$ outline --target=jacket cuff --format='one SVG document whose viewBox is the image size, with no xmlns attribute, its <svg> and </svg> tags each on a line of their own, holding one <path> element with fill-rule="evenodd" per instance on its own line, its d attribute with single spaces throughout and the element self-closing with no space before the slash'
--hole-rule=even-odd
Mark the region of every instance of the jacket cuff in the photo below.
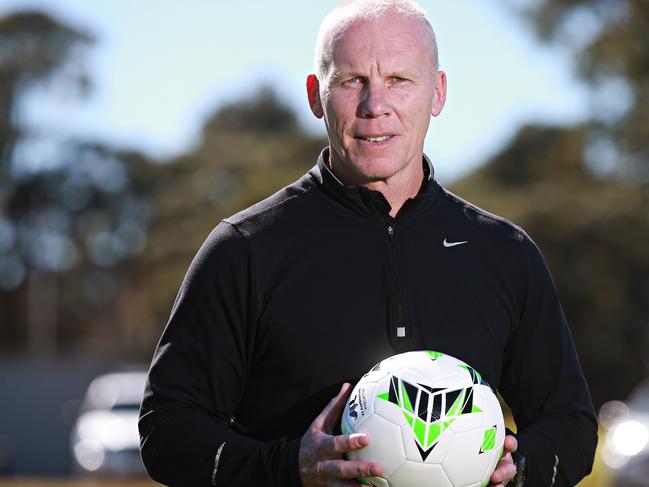
<svg viewBox="0 0 649 487">
<path fill-rule="evenodd" d="M 525 462 L 523 483 L 520 484 L 525 487 L 548 486 L 554 486 L 557 475 L 558 459 L 556 455 L 549 453 L 549 449 L 543 445 L 539 445 L 538 441 L 530 441 L 522 435 L 517 436 L 518 442 L 518 454 L 523 457 Z M 513 484 L 518 486 L 519 484 Z"/>
<path fill-rule="evenodd" d="M 287 457 L 288 465 L 287 472 L 289 472 L 289 477 L 290 485 L 297 487 L 302 487 L 301 477 L 299 471 L 299 454 L 301 442 L 301 437 L 296 439 L 292 440 L 287 444 L 288 450 Z"/>
</svg>

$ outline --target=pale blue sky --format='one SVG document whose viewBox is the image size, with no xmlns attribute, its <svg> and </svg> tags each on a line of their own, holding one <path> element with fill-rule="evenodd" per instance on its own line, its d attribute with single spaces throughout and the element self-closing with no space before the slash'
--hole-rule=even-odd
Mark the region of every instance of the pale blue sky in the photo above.
<svg viewBox="0 0 649 487">
<path fill-rule="evenodd" d="M 249 94 L 264 82 L 275 86 L 282 97 L 298 111 L 300 118 L 312 131 L 323 131 L 322 122 L 313 118 L 307 106 L 304 85 L 305 75 L 312 70 L 314 41 L 320 20 L 338 0 L 302 1 L 295 0 L 230 2 L 211 0 L 1 0 L 0 15 L 21 8 L 41 8 L 62 20 L 88 29 L 97 35 L 97 43 L 85 60 L 94 82 L 94 92 L 85 103 L 48 102 L 46 96 L 35 97 L 29 107 L 28 118 L 45 130 L 60 134 L 83 134 L 142 150 L 156 157 L 169 157 L 191 148 L 196 143 L 203 120 L 220 104 Z M 502 5 L 502 0 L 421 0 L 438 35 L 441 68 L 447 72 L 449 89 L 447 104 L 441 116 L 432 121 L 425 147 L 435 164 L 438 177 L 443 182 L 460 176 L 503 146 L 520 124 L 534 120 L 565 124 L 572 123 L 588 115 L 588 94 L 572 77 L 572 60 L 558 51 L 539 47 L 525 25 Z"/>
</svg>

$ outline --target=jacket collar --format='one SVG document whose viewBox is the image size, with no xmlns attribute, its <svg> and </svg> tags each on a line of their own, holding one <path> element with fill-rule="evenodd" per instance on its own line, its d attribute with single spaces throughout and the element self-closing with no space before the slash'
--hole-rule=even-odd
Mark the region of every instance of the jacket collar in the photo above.
<svg viewBox="0 0 649 487">
<path fill-rule="evenodd" d="M 389 214 L 391 207 L 381 192 L 362 187 L 344 186 L 326 165 L 329 155 L 329 148 L 324 148 L 319 155 L 316 165 L 308 172 L 318 187 L 326 196 L 345 208 L 363 216 L 374 219 L 391 220 Z M 441 188 L 434 178 L 434 167 L 425 154 L 422 161 L 424 172 L 424 179 L 418 194 L 413 198 L 407 200 L 398 213 L 396 219 L 400 220 L 409 218 L 418 215 L 431 208 L 441 192 Z"/>
</svg>

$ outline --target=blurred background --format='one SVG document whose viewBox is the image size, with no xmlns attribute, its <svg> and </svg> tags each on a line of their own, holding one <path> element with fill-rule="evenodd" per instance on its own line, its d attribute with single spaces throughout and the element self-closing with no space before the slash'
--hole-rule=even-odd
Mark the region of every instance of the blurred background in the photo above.
<svg viewBox="0 0 649 487">
<path fill-rule="evenodd" d="M 315 37 L 320 20 L 338 2 L 261 2 L 141 0 L 1 0 L 0 9 L 0 485 L 119 485 L 147 485 L 137 454 L 135 420 L 144 374 L 186 269 L 202 241 L 220 219 L 268 195 L 308 171 L 326 141 L 322 123 L 310 116 L 303 81 L 312 68 Z M 449 78 L 449 97 L 443 114 L 432 122 L 425 148 L 435 165 L 437 179 L 464 198 L 522 225 L 539 245 L 553 272 L 601 421 L 596 471 L 580 485 L 649 486 L 649 393 L 647 352 L 649 341 L 649 2 L 642 0 L 494 0 L 490 2 L 421 0 L 437 32 L 441 65 Z"/>
</svg>

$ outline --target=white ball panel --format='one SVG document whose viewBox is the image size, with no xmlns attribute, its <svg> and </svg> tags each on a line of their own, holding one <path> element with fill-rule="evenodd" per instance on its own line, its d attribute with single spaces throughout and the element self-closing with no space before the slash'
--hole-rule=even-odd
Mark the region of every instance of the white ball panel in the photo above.
<svg viewBox="0 0 649 487">
<path fill-rule="evenodd" d="M 474 403 L 485 412 L 485 425 L 491 426 L 495 424 L 504 426 L 504 419 L 500 405 L 496 396 L 489 387 L 482 385 L 474 386 L 474 392 L 475 398 Z"/>
<path fill-rule="evenodd" d="M 496 396 L 488 386 L 481 385 L 475 387 L 475 394 L 479 402 L 478 406 L 484 411 L 480 415 L 483 419 L 482 429 L 484 438 L 484 431 L 496 425 L 496 432 L 493 449 L 481 455 L 489 455 L 490 460 L 486 468 L 483 478 L 488 478 L 494 470 L 500 458 L 504 442 L 505 432 L 504 419 L 500 405 Z"/>
<path fill-rule="evenodd" d="M 413 352 L 409 352 L 406 354 L 402 354 L 389 357 L 380 362 L 379 369 L 387 374 L 392 373 L 396 370 L 413 363 L 410 354 Z"/>
<path fill-rule="evenodd" d="M 492 452 L 488 452 L 490 453 L 489 461 L 486 464 L 485 470 L 482 476 L 482 482 L 487 479 L 491 477 L 500 459 L 500 455 L 501 451 L 499 449 Z"/>
<path fill-rule="evenodd" d="M 470 414 L 465 414 L 458 417 L 449 427 L 450 430 L 456 433 L 460 433 L 482 428 L 484 420 L 484 413 L 472 413 Z"/>
<path fill-rule="evenodd" d="M 397 376 L 402 379 L 412 384 L 422 383 L 427 385 L 431 381 L 426 377 L 430 377 L 430 374 L 426 376 L 426 371 L 419 367 L 402 367 L 390 373 L 391 376 Z"/>
<path fill-rule="evenodd" d="M 383 468 L 385 478 L 389 477 L 396 469 L 400 467 L 405 460 L 405 455 L 399 427 L 377 415 L 371 415 L 356 431 L 368 434 L 369 438 L 369 445 L 361 449 L 352 451 L 348 453 L 349 460 L 365 460 L 380 463 Z"/>
<path fill-rule="evenodd" d="M 471 381 L 462 376 L 458 377 L 457 373 L 449 372 L 448 371 L 448 375 L 437 377 L 433 377 L 435 378 L 434 382 L 429 379 L 423 383 L 427 385 L 431 385 L 436 388 L 459 389 L 470 387 L 474 386 Z"/>
<path fill-rule="evenodd" d="M 398 425 L 407 424 L 402 412 L 400 408 L 394 404 L 384 399 L 376 398 L 374 402 L 374 412 L 378 415 L 391 422 Z"/>
<path fill-rule="evenodd" d="M 428 454 L 425 460 L 425 463 L 430 464 L 442 463 L 452 445 L 453 437 L 453 433 L 447 430 L 441 434 L 437 443 L 434 447 Z M 417 445 L 412 429 L 408 425 L 406 428 L 402 428 L 402 436 L 406 459 L 415 462 L 422 463 L 422 457 Z"/>
<path fill-rule="evenodd" d="M 381 379 L 385 376 L 385 373 L 381 371 L 377 371 L 373 372 L 369 372 L 360 378 L 359 382 L 363 381 L 362 382 L 366 384 L 374 383 Z"/>
<path fill-rule="evenodd" d="M 342 421 L 343 429 L 348 426 L 350 433 L 357 431 L 358 427 L 372 415 L 374 411 L 374 399 L 376 383 L 367 383 L 360 381 L 354 388 L 345 406 L 342 417 Z"/>
<path fill-rule="evenodd" d="M 440 465 L 431 465 L 408 461 L 406 461 L 398 471 L 388 479 L 391 487 L 454 487 L 446 475 L 443 469 Z"/>
<path fill-rule="evenodd" d="M 483 430 L 476 430 L 468 432 L 454 435 L 453 443 L 445 460 L 443 466 L 446 473 L 455 486 L 466 486 L 478 482 L 482 482 L 491 475 L 486 475 L 488 469 L 492 464 L 497 452 L 495 448 L 489 451 L 480 454 L 484 434 Z"/>
</svg>

